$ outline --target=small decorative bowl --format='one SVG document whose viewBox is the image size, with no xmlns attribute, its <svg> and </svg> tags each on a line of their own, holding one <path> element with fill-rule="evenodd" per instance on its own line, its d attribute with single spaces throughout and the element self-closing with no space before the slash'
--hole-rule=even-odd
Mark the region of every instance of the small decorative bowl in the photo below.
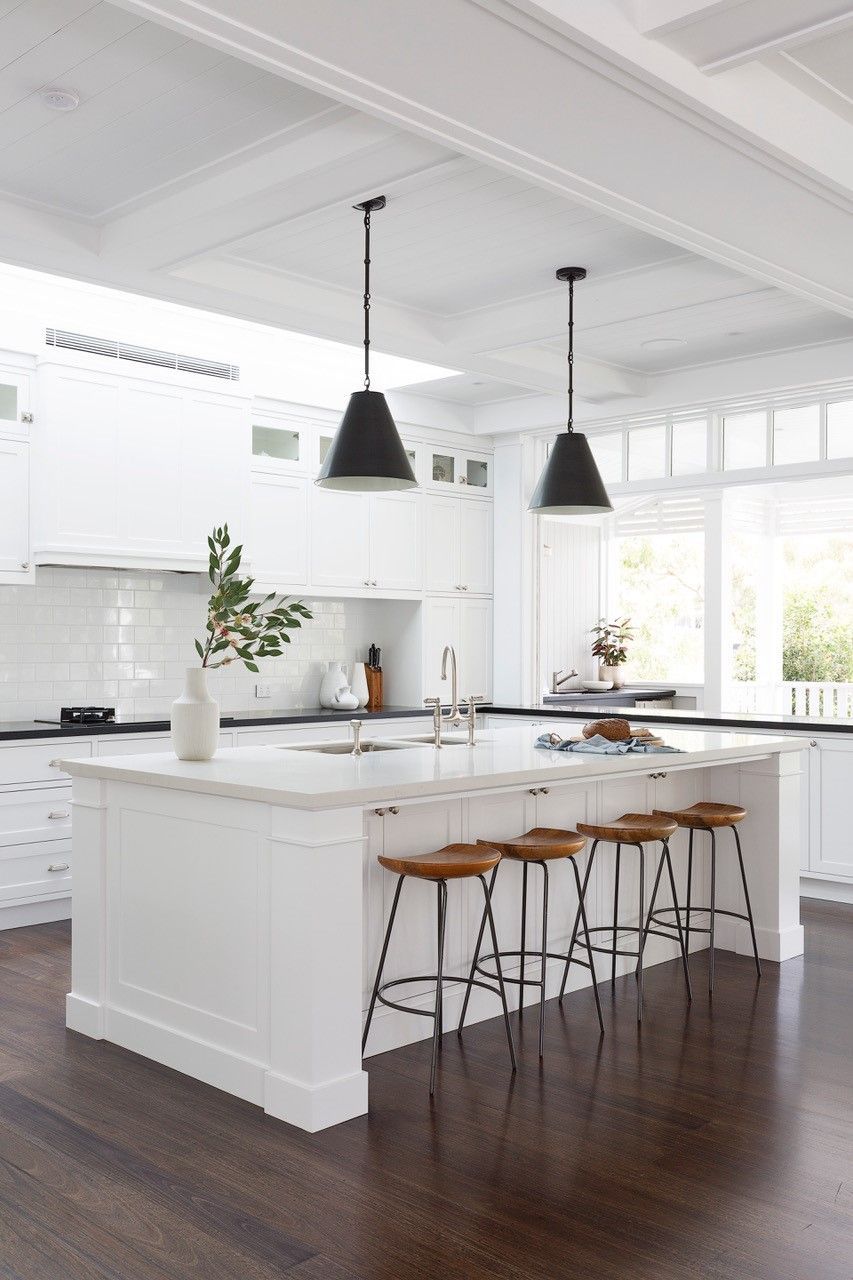
<svg viewBox="0 0 853 1280">
<path fill-rule="evenodd" d="M 612 681 L 581 681 L 582 689 L 586 692 L 604 692 L 612 689 Z"/>
</svg>

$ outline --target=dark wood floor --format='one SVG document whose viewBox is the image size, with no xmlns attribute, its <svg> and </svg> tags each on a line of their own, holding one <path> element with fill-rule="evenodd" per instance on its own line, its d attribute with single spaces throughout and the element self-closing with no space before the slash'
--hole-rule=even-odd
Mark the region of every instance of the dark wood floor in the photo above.
<svg viewBox="0 0 853 1280">
<path fill-rule="evenodd" d="M 371 1060 L 372 1115 L 312 1137 L 290 1129 L 250 1106 L 112 1047 L 65 1032 L 62 1001 L 68 985 L 69 928 L 56 924 L 0 934 L 0 1280 L 273 1280 L 329 1280 L 469 1277 L 649 1280 L 849 1280 L 853 1277 L 853 907 L 811 904 L 805 908 L 807 960 L 767 966 L 757 987 L 748 960 L 720 955 L 713 1015 L 702 991 L 702 960 L 694 963 L 697 998 L 687 1014 L 676 964 L 648 972 L 648 1018 L 638 1036 L 632 979 L 622 980 L 606 1003 L 608 1034 L 600 1048 L 588 991 L 550 1005 L 544 1070 L 536 1062 L 536 1016 L 524 1017 L 520 1074 L 511 1085 L 499 1021 L 445 1037 L 438 1094 L 432 1107 L 427 1096 L 428 1047 L 419 1045 Z"/>
</svg>

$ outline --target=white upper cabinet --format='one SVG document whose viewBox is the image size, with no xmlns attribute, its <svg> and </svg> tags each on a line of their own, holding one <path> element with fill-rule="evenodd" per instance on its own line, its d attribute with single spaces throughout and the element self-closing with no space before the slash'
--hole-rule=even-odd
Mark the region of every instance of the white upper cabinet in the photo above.
<svg viewBox="0 0 853 1280">
<path fill-rule="evenodd" d="M 31 385 L 30 373 L 0 364 L 0 432 L 19 435 L 28 435 L 31 418 L 30 389 Z"/>
<path fill-rule="evenodd" d="M 369 499 L 366 494 L 335 491 L 314 486 L 311 495 L 311 581 L 313 585 L 332 588 L 365 589 L 370 586 L 370 562 Z"/>
<path fill-rule="evenodd" d="M 24 442 L 0 438 L 0 575 L 4 581 L 15 581 L 27 574 L 30 568 L 29 535 L 29 445 Z"/>
<path fill-rule="evenodd" d="M 420 502 L 415 495 L 346 493 L 311 486 L 311 584 L 319 587 L 391 592 L 418 593 L 421 588 Z"/>
<path fill-rule="evenodd" d="M 252 469 L 258 470 L 304 474 L 308 471 L 314 436 L 311 424 L 306 421 L 262 406 L 263 402 L 256 401 L 252 410 L 251 434 L 252 444 Z"/>
<path fill-rule="evenodd" d="M 491 503 L 472 502 L 466 499 L 429 494 L 425 496 L 426 512 L 426 589 L 431 592 L 466 592 L 474 594 L 491 594 L 493 573 L 492 529 L 493 513 Z"/>
<path fill-rule="evenodd" d="M 420 527 L 420 499 L 412 494 L 375 494 L 370 497 L 370 579 L 373 587 L 385 590 L 420 591 L 422 583 Z"/>
<path fill-rule="evenodd" d="M 247 399 L 234 392 L 203 391 L 178 375 L 144 379 L 46 361 L 39 369 L 40 413 L 33 429 L 34 556 L 37 561 L 193 569 L 207 566 L 207 534 L 214 525 L 228 523 L 237 539 L 245 536 L 248 504 L 250 425 Z"/>
<path fill-rule="evenodd" d="M 307 481 L 303 478 L 256 472 L 251 479 L 250 531 L 245 550 L 249 570 L 259 585 L 278 590 L 306 587 L 308 580 L 308 502 Z"/>
</svg>

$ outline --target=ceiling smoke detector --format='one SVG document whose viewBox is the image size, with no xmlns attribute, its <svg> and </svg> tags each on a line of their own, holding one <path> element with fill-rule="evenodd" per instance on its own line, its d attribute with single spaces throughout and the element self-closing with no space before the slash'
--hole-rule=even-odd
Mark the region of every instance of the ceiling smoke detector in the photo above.
<svg viewBox="0 0 853 1280">
<path fill-rule="evenodd" d="M 641 345 L 644 349 L 651 350 L 668 350 L 677 348 L 686 344 L 686 340 L 682 338 L 670 337 L 662 337 L 643 341 Z"/>
<path fill-rule="evenodd" d="M 81 99 L 75 91 L 58 88 L 49 88 L 41 91 L 41 97 L 44 104 L 52 110 L 63 112 L 74 111 L 79 105 Z"/>
</svg>

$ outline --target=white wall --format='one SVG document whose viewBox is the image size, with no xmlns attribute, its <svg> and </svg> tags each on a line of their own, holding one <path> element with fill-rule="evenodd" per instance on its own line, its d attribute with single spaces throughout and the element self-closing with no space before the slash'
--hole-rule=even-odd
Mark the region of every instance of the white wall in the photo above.
<svg viewBox="0 0 853 1280">
<path fill-rule="evenodd" d="M 185 667 L 198 663 L 192 640 L 203 637 L 210 583 L 204 576 L 69 568 L 37 569 L 35 585 L 0 587 L 0 722 L 56 716 L 61 705 L 97 704 L 117 706 L 123 714 L 167 714 L 172 701 L 181 691 Z M 362 660 L 371 641 L 381 645 L 390 685 L 406 693 L 406 674 L 395 661 L 395 638 L 404 628 L 412 606 L 357 600 L 305 601 L 316 615 L 297 632 L 285 657 L 263 660 L 259 677 L 236 665 L 211 675 L 211 688 L 225 712 L 317 705 L 319 682 L 329 660 Z M 273 686 L 271 699 L 255 701 L 255 684 L 259 679 Z M 404 613 L 402 624 L 396 614 L 400 608 Z"/>
<path fill-rule="evenodd" d="M 543 686 L 550 685 L 552 671 L 576 668 L 582 679 L 597 678 L 597 664 L 590 654 L 591 641 L 590 630 L 600 616 L 600 562 L 601 534 L 599 522 L 570 523 L 544 518 L 541 522 L 540 580 L 540 629 L 539 633 L 540 679 Z M 576 681 L 564 687 L 568 691 Z"/>
</svg>

